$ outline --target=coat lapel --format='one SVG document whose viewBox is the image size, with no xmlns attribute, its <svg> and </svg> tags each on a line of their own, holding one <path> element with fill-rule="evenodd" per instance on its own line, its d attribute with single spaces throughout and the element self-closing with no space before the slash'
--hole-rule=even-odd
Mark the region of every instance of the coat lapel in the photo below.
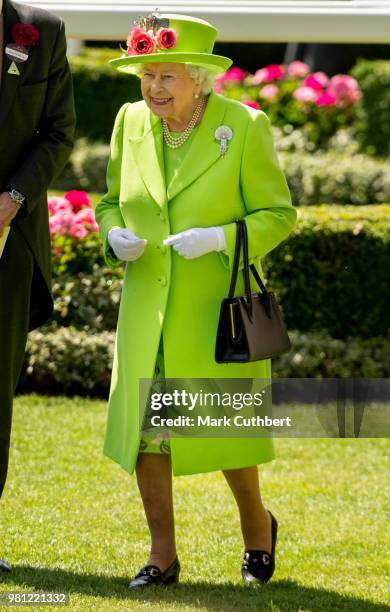
<svg viewBox="0 0 390 612">
<path fill-rule="evenodd" d="M 165 174 L 163 150 L 163 137 L 161 123 L 158 117 L 152 113 L 146 108 L 145 113 L 144 134 L 139 137 L 130 137 L 129 142 L 132 148 L 133 155 L 139 171 L 145 185 L 151 196 L 161 208 L 167 205 L 167 198 L 165 180 Z"/>
<path fill-rule="evenodd" d="M 5 54 L 5 48 L 7 44 L 13 42 L 11 31 L 14 24 L 22 21 L 16 9 L 8 0 L 4 0 L 3 10 L 4 26 L 4 48 L 0 50 L 3 55 L 2 77 L 0 87 L 0 123 L 4 121 L 8 113 L 17 90 L 18 85 L 23 73 L 25 66 L 30 59 L 17 65 L 20 75 L 16 75 L 8 74 L 8 70 L 12 62 Z"/>
<path fill-rule="evenodd" d="M 178 172 L 172 180 L 168 188 L 167 194 L 168 200 L 171 200 L 192 183 L 214 163 L 220 158 L 220 147 L 219 142 L 215 140 L 215 132 L 217 127 L 223 123 L 226 107 L 222 98 L 213 91 L 210 94 L 207 106 L 200 124 L 191 146 Z"/>
</svg>

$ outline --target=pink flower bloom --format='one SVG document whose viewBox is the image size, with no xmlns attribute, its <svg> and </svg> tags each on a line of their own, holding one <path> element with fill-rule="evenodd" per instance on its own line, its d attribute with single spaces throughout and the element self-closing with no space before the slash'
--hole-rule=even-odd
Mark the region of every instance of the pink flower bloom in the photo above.
<svg viewBox="0 0 390 612">
<path fill-rule="evenodd" d="M 64 194 L 64 198 L 69 201 L 71 205 L 74 212 L 76 212 L 81 209 L 86 207 L 90 207 L 90 200 L 87 192 L 83 191 L 76 190 L 72 190 Z"/>
<path fill-rule="evenodd" d="M 157 34 L 157 44 L 160 48 L 165 49 L 169 49 L 175 46 L 177 41 L 177 34 L 175 30 L 168 28 L 160 28 Z"/>
<path fill-rule="evenodd" d="M 242 100 L 242 103 L 245 105 L 255 109 L 258 110 L 262 107 L 260 105 L 258 102 L 251 100 Z"/>
<path fill-rule="evenodd" d="M 328 88 L 328 92 L 336 98 L 336 105 L 340 107 L 345 107 L 354 104 L 360 100 L 362 95 L 357 81 L 352 76 L 340 74 L 332 77 L 329 82 Z"/>
<path fill-rule="evenodd" d="M 49 227 L 51 235 L 64 235 L 73 237 L 79 239 L 84 238 L 90 233 L 99 231 L 94 212 L 90 205 L 90 199 L 85 191 L 72 190 L 63 197 L 52 197 L 48 198 L 49 217 Z"/>
<path fill-rule="evenodd" d="M 320 93 L 315 101 L 316 106 L 320 107 L 323 106 L 334 106 L 336 101 L 336 100 L 335 96 L 334 96 L 327 91 L 324 91 Z"/>
<path fill-rule="evenodd" d="M 49 214 L 52 215 L 60 211 L 64 211 L 65 210 L 70 212 L 71 210 L 71 206 L 69 201 L 63 197 L 51 196 L 49 197 L 48 198 L 48 204 Z"/>
<path fill-rule="evenodd" d="M 237 67 L 232 67 L 226 72 L 222 75 L 221 76 L 221 80 L 224 81 L 241 81 L 245 78 L 245 73 L 241 68 Z"/>
<path fill-rule="evenodd" d="M 279 80 L 283 77 L 285 73 L 285 68 L 281 65 L 275 64 L 271 64 L 257 71 L 256 72 L 253 77 L 252 82 L 253 85 L 257 85 L 263 83 L 267 83 L 275 80 Z"/>
<path fill-rule="evenodd" d="M 314 91 L 319 91 L 325 88 L 328 82 L 328 78 L 326 74 L 322 72 L 317 72 L 308 75 L 304 81 L 303 86 L 312 88 Z"/>
<path fill-rule="evenodd" d="M 86 228 L 81 225 L 72 225 L 69 229 L 69 235 L 74 237 L 77 238 L 85 238 L 88 234 L 88 232 Z"/>
<path fill-rule="evenodd" d="M 71 211 L 62 211 L 58 212 L 49 218 L 49 226 L 51 234 L 59 234 L 64 235 L 68 234 L 69 230 L 73 223 L 73 219 L 74 215 Z"/>
<path fill-rule="evenodd" d="M 273 84 L 269 84 L 264 86 L 260 89 L 259 94 L 262 98 L 269 100 L 272 100 L 276 98 L 278 94 L 279 90 L 277 86 Z"/>
<path fill-rule="evenodd" d="M 305 63 L 298 60 L 297 60 L 290 63 L 287 69 L 289 76 L 296 77 L 303 77 L 307 75 L 309 71 L 309 66 Z"/>
<path fill-rule="evenodd" d="M 89 227 L 90 231 L 97 232 L 99 229 L 96 221 L 94 212 L 91 208 L 89 209 L 86 208 L 81 210 L 75 215 L 74 219 L 76 224 L 81 224 L 85 227 Z"/>
<path fill-rule="evenodd" d="M 148 54 L 153 53 L 156 49 L 156 43 L 152 31 L 148 32 L 145 31 L 141 28 L 135 26 L 130 32 L 127 38 L 127 42 L 128 54 L 131 55 L 138 54 L 136 55 L 144 54 Z"/>
<path fill-rule="evenodd" d="M 296 89 L 293 93 L 293 98 L 300 102 L 313 102 L 316 100 L 317 94 L 312 88 L 304 86 L 301 86 Z"/>
</svg>

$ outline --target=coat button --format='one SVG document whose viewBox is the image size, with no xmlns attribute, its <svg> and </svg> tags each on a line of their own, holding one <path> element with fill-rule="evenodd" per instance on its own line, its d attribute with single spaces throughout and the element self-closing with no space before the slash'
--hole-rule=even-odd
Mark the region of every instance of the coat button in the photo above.
<svg viewBox="0 0 390 612">
<path fill-rule="evenodd" d="M 158 212 L 157 215 L 161 220 L 161 221 L 165 221 L 165 216 L 162 214 L 164 213 Z"/>
<path fill-rule="evenodd" d="M 156 248 L 160 253 L 165 254 L 166 254 L 167 250 L 167 246 L 165 245 L 156 245 Z"/>
<path fill-rule="evenodd" d="M 158 281 L 164 288 L 166 286 L 167 282 L 166 278 L 164 277 L 160 277 L 159 276 Z"/>
</svg>

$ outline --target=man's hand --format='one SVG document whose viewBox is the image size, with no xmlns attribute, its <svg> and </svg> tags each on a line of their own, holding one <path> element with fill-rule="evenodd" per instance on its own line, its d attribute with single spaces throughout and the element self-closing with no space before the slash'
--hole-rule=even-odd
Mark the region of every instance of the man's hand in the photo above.
<svg viewBox="0 0 390 612">
<path fill-rule="evenodd" d="M 5 227 L 9 226 L 13 218 L 15 217 L 19 210 L 21 205 L 14 201 L 7 192 L 2 192 L 0 195 L 0 237 L 2 236 L 4 231 Z"/>
</svg>

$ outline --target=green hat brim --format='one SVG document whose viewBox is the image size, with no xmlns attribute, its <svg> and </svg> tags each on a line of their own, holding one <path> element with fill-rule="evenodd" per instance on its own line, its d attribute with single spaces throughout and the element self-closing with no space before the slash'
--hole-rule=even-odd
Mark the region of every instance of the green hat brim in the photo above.
<svg viewBox="0 0 390 612">
<path fill-rule="evenodd" d="M 167 52 L 158 52 L 160 53 L 123 56 L 109 61 L 110 64 L 120 72 L 132 74 L 136 74 L 136 65 L 144 63 L 161 63 L 165 62 L 172 63 L 186 63 L 198 65 L 208 69 L 216 74 L 220 74 L 226 71 L 232 65 L 233 61 L 226 57 L 213 54 L 201 53 Z"/>
</svg>

